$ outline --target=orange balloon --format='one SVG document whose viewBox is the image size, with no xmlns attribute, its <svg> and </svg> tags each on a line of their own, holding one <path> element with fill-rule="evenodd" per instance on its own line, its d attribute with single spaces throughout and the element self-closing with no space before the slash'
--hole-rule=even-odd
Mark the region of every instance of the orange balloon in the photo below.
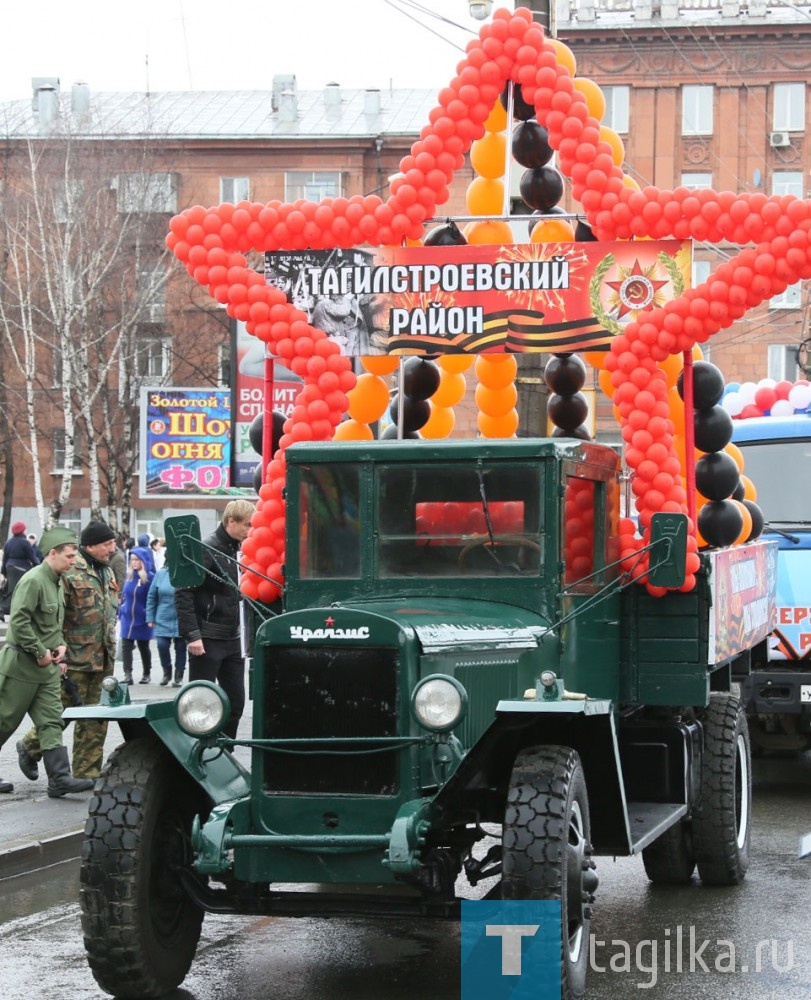
<svg viewBox="0 0 811 1000">
<path fill-rule="evenodd" d="M 598 351 L 590 351 L 588 352 L 583 352 L 582 359 L 594 367 L 599 370 L 603 369 L 606 357 L 608 352 Z"/>
<path fill-rule="evenodd" d="M 740 477 L 744 487 L 744 498 L 753 502 L 757 502 L 757 491 L 755 486 L 751 479 L 742 473 Z"/>
<path fill-rule="evenodd" d="M 558 64 L 568 69 L 573 78 L 576 74 L 576 59 L 571 49 L 561 42 L 553 38 L 546 38 L 546 44 L 551 45 L 555 50 Z"/>
<path fill-rule="evenodd" d="M 486 132 L 483 137 L 473 142 L 470 152 L 471 165 L 476 173 L 482 177 L 490 179 L 500 178 L 505 174 L 506 166 L 506 154 L 507 146 L 506 137 L 503 132 Z"/>
<path fill-rule="evenodd" d="M 442 370 L 451 373 L 462 373 L 468 370 L 474 364 L 475 358 L 472 356 L 464 354 L 445 354 L 437 359 L 437 363 Z"/>
<path fill-rule="evenodd" d="M 350 418 L 362 424 L 369 424 L 379 419 L 385 412 L 389 404 L 390 398 L 388 385 L 380 376 L 369 373 L 358 375 L 355 387 L 347 393 L 349 404 L 348 411 Z"/>
<path fill-rule="evenodd" d="M 488 117 L 484 123 L 484 128 L 489 132 L 499 132 L 506 129 L 508 122 L 506 109 L 500 99 L 496 99 Z"/>
<path fill-rule="evenodd" d="M 733 544 L 740 544 L 747 541 L 751 533 L 753 524 L 751 514 L 747 507 L 740 501 L 733 501 L 740 511 L 743 518 L 743 528 Z"/>
<path fill-rule="evenodd" d="M 343 422 L 336 427 L 333 439 L 338 441 L 361 440 L 374 440 L 374 435 L 367 424 L 351 419 Z"/>
<path fill-rule="evenodd" d="M 683 401 L 679 395 L 675 385 L 668 389 L 669 416 L 673 422 L 676 434 L 684 437 L 685 429 L 685 422 L 684 405 Z"/>
<path fill-rule="evenodd" d="M 744 457 L 740 448 L 732 442 L 730 442 L 724 447 L 723 451 L 731 457 L 735 462 L 740 473 L 744 468 Z"/>
<path fill-rule="evenodd" d="M 658 363 L 658 367 L 662 370 L 665 375 L 668 387 L 672 387 L 676 385 L 679 375 L 683 369 L 683 358 L 680 354 L 675 354 Z"/>
<path fill-rule="evenodd" d="M 530 235 L 530 241 L 535 244 L 541 243 L 564 242 L 573 242 L 575 237 L 574 228 L 567 220 L 559 219 L 540 220 L 532 229 Z"/>
<path fill-rule="evenodd" d="M 610 398 L 612 398 L 615 391 L 615 388 L 611 382 L 611 372 L 605 369 L 599 370 L 598 379 L 599 385 L 604 394 Z"/>
<path fill-rule="evenodd" d="M 623 141 L 615 131 L 607 126 L 601 125 L 599 132 L 601 140 L 607 142 L 611 147 L 613 160 L 616 165 L 621 167 L 625 158 L 625 149 Z"/>
<path fill-rule="evenodd" d="M 599 121 L 602 121 L 606 111 L 606 104 L 605 97 L 600 87 L 591 79 L 584 77 L 577 77 L 574 81 L 574 87 L 585 97 L 587 106 L 590 114 Z"/>
<path fill-rule="evenodd" d="M 466 196 L 466 203 L 469 214 L 477 216 L 499 216 L 503 214 L 504 206 L 504 184 L 501 180 L 485 177 L 477 177 L 472 180 L 467 189 Z"/>
<path fill-rule="evenodd" d="M 364 370 L 372 374 L 380 376 L 390 374 L 397 370 L 399 364 L 399 360 L 396 356 L 384 355 L 378 355 L 374 356 L 364 356 L 359 359 Z"/>
<path fill-rule="evenodd" d="M 514 381 L 517 371 L 517 361 L 513 355 L 503 354 L 501 355 L 479 355 L 476 360 L 475 369 L 475 374 L 479 383 L 491 389 L 501 389 L 509 385 Z M 498 361 L 493 360 L 498 357 Z"/>
<path fill-rule="evenodd" d="M 704 356 L 702 348 L 697 344 L 695 344 L 692 349 L 692 356 L 694 361 L 703 360 Z"/>
<path fill-rule="evenodd" d="M 454 429 L 455 423 L 455 417 L 453 409 L 445 406 L 436 406 L 433 399 L 429 400 L 430 410 L 430 417 L 420 429 L 420 435 L 424 438 L 438 439 L 448 437 Z"/>
<path fill-rule="evenodd" d="M 472 223 L 465 233 L 468 243 L 472 245 L 510 244 L 514 242 L 512 231 L 508 223 L 501 221 L 482 221 Z"/>
<path fill-rule="evenodd" d="M 465 394 L 467 382 L 463 373 L 453 373 L 441 370 L 439 386 L 431 397 L 431 403 L 439 407 L 452 407 L 459 403 Z"/>
<path fill-rule="evenodd" d="M 517 401 L 517 390 L 513 383 L 502 388 L 494 389 L 480 383 L 475 390 L 475 400 L 480 411 L 492 417 L 502 417 L 514 408 Z"/>
<path fill-rule="evenodd" d="M 508 438 L 513 436 L 518 428 L 519 421 L 518 412 L 514 409 L 500 416 L 496 417 L 480 412 L 477 417 L 477 425 L 482 436 L 488 438 Z"/>
<path fill-rule="evenodd" d="M 624 174 L 622 178 L 622 182 L 625 187 L 635 191 L 641 190 L 640 186 L 637 181 L 628 174 Z"/>
</svg>

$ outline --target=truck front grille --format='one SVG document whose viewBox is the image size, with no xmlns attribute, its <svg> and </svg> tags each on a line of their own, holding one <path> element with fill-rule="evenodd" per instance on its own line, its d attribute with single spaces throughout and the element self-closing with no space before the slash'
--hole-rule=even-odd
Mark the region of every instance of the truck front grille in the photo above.
<svg viewBox="0 0 811 1000">
<path fill-rule="evenodd" d="M 372 742 L 350 742 L 334 748 L 302 743 L 292 752 L 264 751 L 264 787 L 269 793 L 391 795 L 397 792 L 400 754 L 394 749 L 382 751 L 373 739 L 397 735 L 398 699 L 398 660 L 396 650 L 384 647 L 347 647 L 309 646 L 268 648 L 265 657 L 265 737 L 276 739 L 364 739 Z"/>
</svg>

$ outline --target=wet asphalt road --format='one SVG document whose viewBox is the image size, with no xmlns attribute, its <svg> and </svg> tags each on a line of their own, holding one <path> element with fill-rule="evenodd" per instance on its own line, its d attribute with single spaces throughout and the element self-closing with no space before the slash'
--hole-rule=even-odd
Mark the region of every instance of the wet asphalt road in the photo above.
<svg viewBox="0 0 811 1000">
<path fill-rule="evenodd" d="M 733 889 L 706 889 L 696 880 L 690 887 L 653 889 L 647 881 L 640 859 L 597 859 L 601 882 L 593 925 L 593 961 L 588 983 L 588 1000 L 613 1000 L 640 997 L 673 1000 L 811 1000 L 811 859 L 797 860 L 798 836 L 811 830 L 811 754 L 801 758 L 757 760 L 754 764 L 755 783 L 752 862 L 745 883 Z M 285 920 L 207 915 L 196 960 L 183 987 L 171 996 L 188 1000 L 453 1000 L 459 997 L 459 930 L 452 922 Z M 78 864 L 74 861 L 0 883 L 0 997 L 4 1000 L 101 1000 L 105 995 L 96 986 L 84 960 L 77 900 Z"/>
</svg>

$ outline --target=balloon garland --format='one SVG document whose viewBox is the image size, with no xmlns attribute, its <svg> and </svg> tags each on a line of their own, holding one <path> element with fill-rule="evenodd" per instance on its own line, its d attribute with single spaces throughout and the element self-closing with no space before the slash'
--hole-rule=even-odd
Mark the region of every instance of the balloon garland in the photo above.
<svg viewBox="0 0 811 1000">
<path fill-rule="evenodd" d="M 401 166 L 386 202 L 375 195 L 309 201 L 225 204 L 209 209 L 196 205 L 172 218 L 166 243 L 196 281 L 305 381 L 259 492 L 259 504 L 243 549 L 248 565 L 280 581 L 284 552 L 284 449 L 295 440 L 330 438 L 349 407 L 347 393 L 356 386 L 349 359 L 284 296 L 247 267 L 246 252 L 382 245 L 422 239 L 423 225 L 449 197 L 448 186 L 474 141 L 482 138 L 495 103 L 508 81 L 520 85 L 522 98 L 547 132 L 548 140 L 597 239 L 671 238 L 744 244 L 744 248 L 697 287 L 630 324 L 613 342 L 605 359 L 622 428 L 646 429 L 651 438 L 626 458 L 635 472 L 648 465 L 665 472 L 676 455 L 666 379 L 657 365 L 671 355 L 690 350 L 793 282 L 811 277 L 811 202 L 788 196 L 647 187 L 643 190 L 620 168 L 618 147 L 600 127 L 593 89 L 576 82 L 574 58 L 562 43 L 546 38 L 528 10 L 498 10 L 467 47 L 466 54 Z M 640 524 L 647 538 L 653 513 L 660 509 L 685 508 L 682 486 L 674 484 L 665 492 L 651 485 L 638 500 Z M 275 585 L 246 573 L 242 588 L 251 596 L 270 601 L 280 592 Z M 504 223 L 481 221 L 468 242 L 501 242 Z M 631 561 L 641 544 L 632 522 L 621 523 L 622 555 Z M 684 590 L 691 589 L 699 563 L 695 533 L 690 535 Z"/>
</svg>

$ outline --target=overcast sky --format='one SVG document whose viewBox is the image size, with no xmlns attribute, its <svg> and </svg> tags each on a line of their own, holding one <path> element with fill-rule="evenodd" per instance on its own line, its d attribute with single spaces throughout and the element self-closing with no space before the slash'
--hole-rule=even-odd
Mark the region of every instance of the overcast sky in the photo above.
<svg viewBox="0 0 811 1000">
<path fill-rule="evenodd" d="M 299 89 L 319 89 L 331 81 L 348 88 L 422 87 L 440 90 L 452 76 L 467 41 L 482 25 L 469 16 L 467 0 L 271 0 L 237 3 L 229 0 L 138 0 L 132 4 L 114 0 L 4 0 L 2 7 L 3 54 L 0 58 L 0 100 L 29 97 L 32 76 L 59 77 L 63 91 L 81 79 L 94 91 L 236 90 L 271 89 L 273 75 L 293 73 Z M 513 8 L 512 0 L 495 5 Z"/>
</svg>

